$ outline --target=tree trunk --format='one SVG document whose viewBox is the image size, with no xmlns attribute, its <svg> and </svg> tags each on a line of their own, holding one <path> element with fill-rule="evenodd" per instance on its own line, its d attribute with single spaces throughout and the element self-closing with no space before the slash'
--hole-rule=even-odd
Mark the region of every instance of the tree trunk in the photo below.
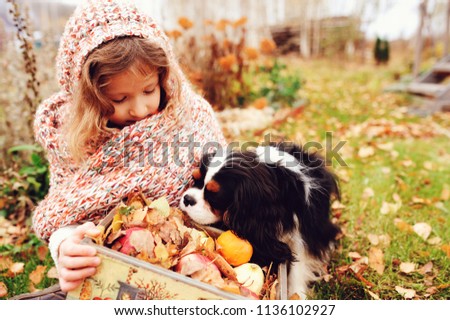
<svg viewBox="0 0 450 320">
<path fill-rule="evenodd" d="M 422 0 L 422 1 L 419 6 L 420 16 L 420 20 L 417 32 L 416 40 L 415 55 L 413 70 L 413 76 L 415 79 L 418 75 L 420 70 L 421 58 L 423 42 L 422 33 L 426 16 L 427 14 L 427 6 L 428 0 Z"/>
<path fill-rule="evenodd" d="M 448 0 L 447 6 L 446 23 L 446 28 L 444 42 L 444 56 L 447 56 L 449 53 L 449 46 L 450 28 L 450 0 Z"/>
<path fill-rule="evenodd" d="M 299 41 L 300 55 L 305 58 L 309 58 L 311 53 L 310 32 L 310 23 L 311 17 L 309 13 L 309 0 L 301 0 L 297 6 L 297 10 L 300 10 L 299 13 L 298 19 L 300 19 L 299 27 Z"/>
</svg>

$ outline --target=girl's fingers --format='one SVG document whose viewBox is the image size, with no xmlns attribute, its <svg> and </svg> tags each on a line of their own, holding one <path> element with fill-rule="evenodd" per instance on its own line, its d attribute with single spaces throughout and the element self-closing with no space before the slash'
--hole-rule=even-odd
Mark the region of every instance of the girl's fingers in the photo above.
<svg viewBox="0 0 450 320">
<path fill-rule="evenodd" d="M 96 249 L 90 246 L 75 243 L 69 240 L 65 240 L 61 245 L 59 249 L 59 253 L 60 257 L 69 256 L 75 257 L 76 256 L 85 257 L 89 256 L 91 257 L 96 255 Z"/>
<path fill-rule="evenodd" d="M 101 259 L 100 258 L 95 256 L 93 257 L 77 257 L 63 256 L 58 260 L 58 264 L 62 267 L 64 267 L 70 269 L 78 269 L 90 267 L 96 267 L 101 263 Z"/>
<path fill-rule="evenodd" d="M 68 282 L 81 281 L 90 276 L 93 276 L 96 272 L 96 268 L 94 267 L 90 267 L 79 269 L 74 270 L 63 267 L 59 269 L 60 282 L 62 278 L 65 282 Z"/>
<path fill-rule="evenodd" d="M 63 292 L 67 292 L 76 289 L 83 281 L 84 280 L 72 281 L 66 281 L 62 279 L 61 278 L 59 283 L 61 289 Z"/>
<path fill-rule="evenodd" d="M 87 222 L 82 225 L 78 226 L 74 231 L 74 232 L 72 236 L 74 240 L 74 241 L 78 242 L 82 240 L 87 232 L 92 229 L 98 229 L 94 226 L 96 225 L 92 222 Z"/>
</svg>

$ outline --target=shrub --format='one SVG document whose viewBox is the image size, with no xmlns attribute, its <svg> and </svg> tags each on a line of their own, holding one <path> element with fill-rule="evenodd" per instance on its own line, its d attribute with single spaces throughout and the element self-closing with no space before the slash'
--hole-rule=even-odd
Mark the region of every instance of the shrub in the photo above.
<svg viewBox="0 0 450 320">
<path fill-rule="evenodd" d="M 13 159 L 13 166 L 3 172 L 0 176 L 1 185 L 0 194 L 0 215 L 4 216 L 18 223 L 22 223 L 30 216 L 35 204 L 47 194 L 49 187 L 49 176 L 48 163 L 41 148 L 35 145 L 21 145 L 9 149 L 8 152 Z M 29 154 L 28 159 L 24 158 L 23 154 Z"/>
</svg>

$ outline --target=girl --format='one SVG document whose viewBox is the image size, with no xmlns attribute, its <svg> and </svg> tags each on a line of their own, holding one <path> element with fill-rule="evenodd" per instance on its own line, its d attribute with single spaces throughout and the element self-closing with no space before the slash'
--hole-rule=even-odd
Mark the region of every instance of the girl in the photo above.
<svg viewBox="0 0 450 320">
<path fill-rule="evenodd" d="M 179 198 L 188 185 L 191 172 L 205 150 L 225 146 L 224 138 L 210 106 L 206 101 L 193 92 L 177 64 L 166 36 L 151 18 L 140 12 L 130 3 L 117 0 L 92 0 L 77 8 L 68 22 L 60 44 L 57 62 L 58 75 L 61 91 L 43 102 L 36 113 L 35 126 L 36 139 L 46 149 L 51 171 L 51 186 L 48 194 L 35 210 L 33 218 L 33 227 L 38 236 L 49 241 L 49 247 L 58 269 L 61 290 L 69 291 L 81 284 L 85 278 L 94 274 L 100 262 L 94 248 L 79 244 L 86 234 L 95 236 L 97 231 L 94 225 L 113 207 L 132 191 L 139 189 L 151 200 L 165 195 L 171 205 L 178 205 Z"/>
</svg>

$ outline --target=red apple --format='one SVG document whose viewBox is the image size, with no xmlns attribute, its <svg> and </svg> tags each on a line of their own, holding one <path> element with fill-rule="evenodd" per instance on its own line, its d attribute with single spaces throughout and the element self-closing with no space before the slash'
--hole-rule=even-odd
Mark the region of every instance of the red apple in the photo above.
<svg viewBox="0 0 450 320">
<path fill-rule="evenodd" d="M 137 231 L 146 230 L 145 228 L 138 227 L 134 227 L 126 230 L 126 234 L 118 239 L 117 241 L 121 244 L 121 249 L 120 247 L 119 252 L 129 255 L 135 251 L 135 250 L 134 246 L 130 243 L 130 238 L 133 232 Z"/>
</svg>

